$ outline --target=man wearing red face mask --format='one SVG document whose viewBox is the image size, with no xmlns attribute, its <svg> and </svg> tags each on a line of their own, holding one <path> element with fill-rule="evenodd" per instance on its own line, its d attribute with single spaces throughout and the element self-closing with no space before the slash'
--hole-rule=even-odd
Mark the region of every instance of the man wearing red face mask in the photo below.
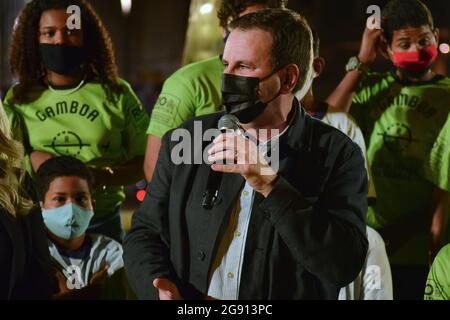
<svg viewBox="0 0 450 320">
<path fill-rule="evenodd" d="M 438 54 L 437 48 L 439 32 L 434 26 L 431 14 L 427 7 L 418 0 L 391 0 L 383 10 L 383 30 L 365 30 L 359 55 L 350 59 L 346 67 L 347 73 L 343 80 L 326 101 L 340 111 L 350 111 L 362 129 L 368 148 L 368 160 L 372 170 L 378 201 L 369 208 L 367 223 L 381 233 L 386 242 L 393 275 L 394 299 L 421 299 L 425 284 L 428 267 L 441 245 L 447 241 L 445 235 L 449 210 L 450 174 L 450 79 L 433 72 L 431 68 Z M 376 58 L 378 49 L 393 64 L 392 71 L 385 73 L 368 72 Z"/>
</svg>

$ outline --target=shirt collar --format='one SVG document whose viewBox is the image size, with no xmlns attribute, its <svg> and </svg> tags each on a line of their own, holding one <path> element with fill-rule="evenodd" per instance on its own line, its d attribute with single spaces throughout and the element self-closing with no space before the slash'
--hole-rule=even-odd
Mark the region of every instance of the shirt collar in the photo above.
<svg viewBox="0 0 450 320">
<path fill-rule="evenodd" d="M 287 144 L 290 148 L 295 149 L 299 149 L 303 146 L 305 137 L 307 138 L 309 143 L 312 143 L 309 138 L 305 136 L 308 131 L 305 127 L 307 123 L 305 118 L 310 117 L 301 106 L 298 100 L 295 97 L 293 101 L 293 106 L 296 110 L 296 113 L 293 118 L 290 125 L 287 129 L 287 132 L 280 137 L 280 145 Z"/>
</svg>

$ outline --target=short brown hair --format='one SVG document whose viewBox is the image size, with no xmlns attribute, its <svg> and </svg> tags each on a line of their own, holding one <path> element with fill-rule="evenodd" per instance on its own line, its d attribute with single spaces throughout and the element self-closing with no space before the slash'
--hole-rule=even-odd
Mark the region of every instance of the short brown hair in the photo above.
<svg viewBox="0 0 450 320">
<path fill-rule="evenodd" d="M 300 71 L 300 76 L 296 86 L 295 91 L 302 88 L 311 71 L 313 56 L 312 32 L 306 19 L 299 14 L 291 10 L 285 9 L 268 9 L 246 15 L 232 22 L 230 26 L 233 29 L 247 30 L 260 29 L 271 33 L 273 40 L 271 53 L 272 57 L 272 66 L 273 70 L 280 69 L 289 64 L 293 64 L 297 65 Z"/>
<path fill-rule="evenodd" d="M 44 201 L 45 195 L 49 190 L 51 182 L 60 177 L 77 177 L 86 181 L 90 192 L 92 192 L 94 182 L 92 174 L 90 170 L 82 161 L 70 156 L 61 156 L 47 159 L 39 168 L 36 173 L 36 190 L 40 201 Z"/>
<path fill-rule="evenodd" d="M 382 12 L 382 16 L 385 20 L 384 31 L 384 35 L 389 44 L 391 44 L 394 31 L 395 31 L 409 27 L 417 28 L 425 25 L 429 26 L 431 30 L 434 30 L 434 21 L 431 12 L 425 4 L 419 0 L 392 0 L 387 3 Z"/>
<path fill-rule="evenodd" d="M 247 8 L 254 5 L 265 5 L 269 8 L 286 8 L 288 0 L 222 0 L 220 7 L 218 11 L 217 15 L 219 19 L 221 27 L 226 28 L 230 22 L 238 18 L 241 13 Z"/>
</svg>

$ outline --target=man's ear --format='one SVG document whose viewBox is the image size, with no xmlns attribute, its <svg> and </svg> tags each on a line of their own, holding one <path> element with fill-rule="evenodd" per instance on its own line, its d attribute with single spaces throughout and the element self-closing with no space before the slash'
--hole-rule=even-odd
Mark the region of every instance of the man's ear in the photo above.
<svg viewBox="0 0 450 320">
<path fill-rule="evenodd" d="M 292 93 L 298 81 L 300 74 L 299 67 L 295 64 L 290 64 L 285 67 L 285 74 L 284 81 L 281 85 L 280 94 L 285 94 Z"/>
<path fill-rule="evenodd" d="M 91 204 L 92 206 L 94 212 L 96 208 L 96 202 L 93 198 L 91 201 Z"/>
<path fill-rule="evenodd" d="M 325 68 L 326 64 L 325 59 L 322 57 L 316 57 L 318 58 L 314 58 L 313 63 L 313 68 L 317 76 L 317 77 L 321 75 Z"/>
</svg>

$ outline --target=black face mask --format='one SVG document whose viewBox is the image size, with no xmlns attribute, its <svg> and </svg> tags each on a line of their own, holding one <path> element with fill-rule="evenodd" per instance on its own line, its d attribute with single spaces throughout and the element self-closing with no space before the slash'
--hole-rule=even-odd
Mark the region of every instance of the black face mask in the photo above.
<svg viewBox="0 0 450 320">
<path fill-rule="evenodd" d="M 85 52 L 83 47 L 77 47 L 64 45 L 44 44 L 40 44 L 40 50 L 43 63 L 45 68 L 54 72 L 58 74 L 65 75 L 69 75 L 76 71 L 85 60 Z"/>
<path fill-rule="evenodd" d="M 228 74 L 223 74 L 222 83 L 222 102 L 226 109 L 227 113 L 235 115 L 239 120 L 243 124 L 251 122 L 255 119 L 264 111 L 268 104 L 277 98 L 280 94 L 279 92 L 274 98 L 267 102 L 261 102 L 258 92 L 260 82 L 261 82 L 267 79 L 277 72 L 278 70 L 261 79 L 253 77 L 247 77 Z"/>
</svg>

